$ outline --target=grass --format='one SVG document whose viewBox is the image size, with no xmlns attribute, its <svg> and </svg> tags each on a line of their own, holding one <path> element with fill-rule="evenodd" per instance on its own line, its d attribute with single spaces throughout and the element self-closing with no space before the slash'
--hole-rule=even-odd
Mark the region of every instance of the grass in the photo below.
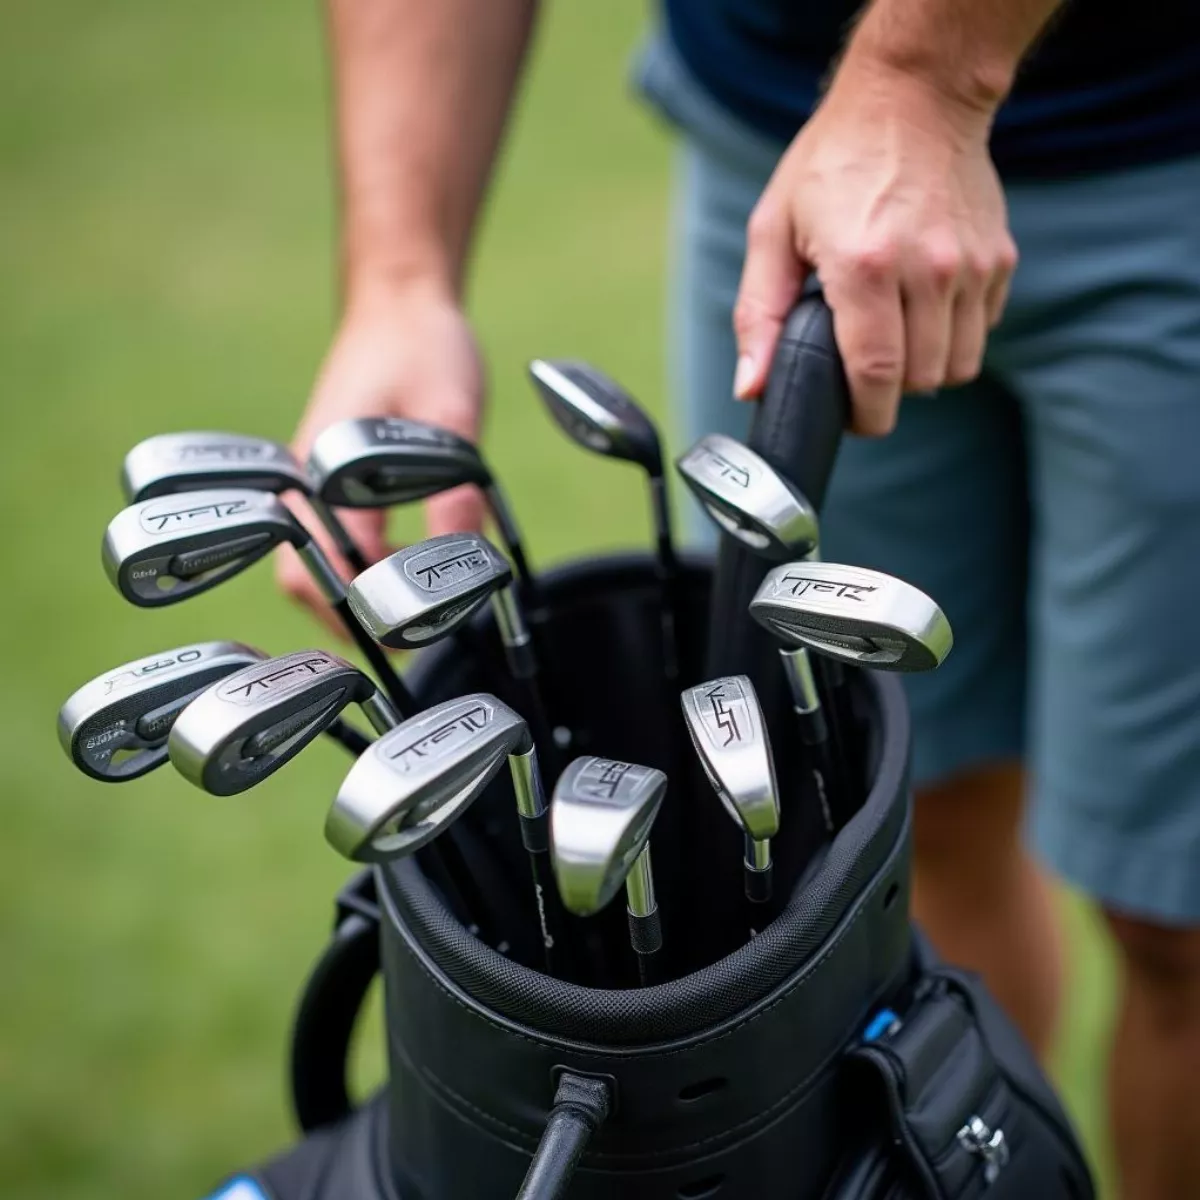
<svg viewBox="0 0 1200 1200">
<path fill-rule="evenodd" d="M 101 527 L 118 505 L 116 467 L 131 442 L 160 428 L 224 427 L 288 437 L 332 328 L 333 256 L 325 75 L 316 8 L 273 3 L 14 0 L 0 42 L 0 352 L 6 394 L 0 493 L 9 576 L 3 625 L 4 868 L 0 883 L 0 1193 L 15 1200 L 143 1200 L 200 1194 L 227 1169 L 261 1156 L 292 1137 L 283 1088 L 285 1040 L 296 990 L 326 931 L 332 894 L 347 871 L 319 837 L 324 807 L 345 763 L 320 747 L 240 803 L 206 799 L 165 770 L 137 785 L 108 791 L 69 770 L 53 739 L 53 713 L 71 689 L 106 666 L 193 638 L 230 636 L 282 651 L 317 639 L 312 625 L 274 596 L 269 570 L 259 569 L 197 603 L 147 614 L 122 604 L 104 578 L 96 557 Z M 642 492 L 621 469 L 565 450 L 523 381 L 523 362 L 537 354 L 579 354 L 606 366 L 662 415 L 662 344 L 669 140 L 627 97 L 623 73 L 644 17 L 642 0 L 549 6 L 479 250 L 471 304 L 494 381 L 487 444 L 542 563 L 604 546 L 647 543 Z M 1076 978 L 1058 1073 L 1094 1145 L 1101 1072 L 1096 1048 L 1112 993 L 1109 967 L 1085 911 L 1071 907 Z M 378 1047 L 367 1037 L 362 1073 L 378 1073 Z"/>
</svg>

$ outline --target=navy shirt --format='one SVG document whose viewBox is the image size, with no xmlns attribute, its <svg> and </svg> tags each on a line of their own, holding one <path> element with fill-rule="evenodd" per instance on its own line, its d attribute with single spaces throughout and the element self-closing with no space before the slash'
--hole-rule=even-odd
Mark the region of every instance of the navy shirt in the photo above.
<svg viewBox="0 0 1200 1200">
<path fill-rule="evenodd" d="M 1068 0 L 1023 64 L 1014 89 L 998 115 L 992 139 L 993 157 L 1005 176 L 1055 176 L 1121 167 L 1200 152 L 1200 7 L 1195 0 Z M 862 5 L 861 0 L 664 0 L 669 38 L 686 68 L 717 101 L 758 130 L 778 140 L 789 140 L 815 107 L 819 84 L 845 39 L 845 31 Z"/>
</svg>

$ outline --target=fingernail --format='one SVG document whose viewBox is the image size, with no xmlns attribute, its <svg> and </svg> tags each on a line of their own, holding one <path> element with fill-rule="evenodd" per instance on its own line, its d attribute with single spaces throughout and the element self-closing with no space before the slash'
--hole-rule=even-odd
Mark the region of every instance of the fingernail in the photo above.
<svg viewBox="0 0 1200 1200">
<path fill-rule="evenodd" d="M 746 399 L 749 395 L 749 390 L 755 375 L 755 362 L 749 354 L 743 354 L 738 358 L 733 383 L 733 395 L 739 399 Z"/>
</svg>

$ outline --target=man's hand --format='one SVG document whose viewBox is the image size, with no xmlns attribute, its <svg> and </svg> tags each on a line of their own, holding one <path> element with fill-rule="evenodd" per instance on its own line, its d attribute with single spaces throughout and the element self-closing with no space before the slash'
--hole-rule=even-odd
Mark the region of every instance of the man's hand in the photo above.
<svg viewBox="0 0 1200 1200">
<path fill-rule="evenodd" d="M 894 428 L 901 391 L 927 390 L 971 380 L 979 373 L 987 332 L 1000 318 L 1016 259 L 1000 185 L 987 149 L 987 115 L 953 104 L 913 79 L 838 77 L 822 105 L 786 152 L 750 218 L 746 259 L 734 319 L 740 351 L 734 394 L 743 399 L 761 392 L 781 329 L 810 269 L 818 271 L 829 304 L 852 395 L 852 428 L 861 434 L 882 435 Z"/>
<path fill-rule="evenodd" d="M 464 317 L 452 298 L 430 288 L 357 300 L 347 309 L 292 446 L 302 461 L 318 433 L 338 420 L 367 416 L 402 416 L 439 425 L 474 441 L 479 437 L 482 413 L 483 377 L 475 342 Z M 484 501 L 476 488 L 462 487 L 430 499 L 425 507 L 429 534 L 481 528 Z M 286 593 L 313 610 L 335 634 L 345 635 L 293 551 L 283 548 L 278 558 L 278 580 Z M 373 510 L 337 510 L 343 524 L 371 562 L 392 552 L 386 540 L 386 512 Z M 345 577 L 349 572 L 318 523 L 306 521 Z"/>
<path fill-rule="evenodd" d="M 782 325 L 811 269 L 817 272 L 829 303 L 852 394 L 852 429 L 862 434 L 886 435 L 895 424 L 901 393 L 969 381 L 979 373 L 988 330 L 1000 320 L 1018 253 L 1008 230 L 1003 193 L 987 148 L 993 115 L 1010 86 L 1020 59 L 1057 4 L 1051 0 L 876 0 L 863 16 L 822 104 L 783 156 L 749 221 L 747 254 L 734 316 L 739 356 L 733 391 L 742 400 L 762 392 Z"/>
</svg>

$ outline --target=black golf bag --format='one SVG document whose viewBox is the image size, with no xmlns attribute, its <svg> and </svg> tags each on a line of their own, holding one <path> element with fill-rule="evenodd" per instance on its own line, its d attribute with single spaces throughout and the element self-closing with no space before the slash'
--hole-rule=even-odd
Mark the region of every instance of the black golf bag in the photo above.
<svg viewBox="0 0 1200 1200">
<path fill-rule="evenodd" d="M 471 886 L 463 902 L 491 928 L 485 940 L 450 906 L 425 853 L 360 874 L 339 896 L 334 937 L 311 977 L 296 1018 L 291 1079 L 303 1142 L 217 1193 L 244 1200 L 447 1200 L 570 1197 L 574 1200 L 900 1200 L 982 1197 L 1092 1198 L 1093 1185 L 1066 1115 L 1023 1042 L 974 977 L 940 963 L 910 924 L 909 724 L 896 677 L 848 669 L 837 693 L 846 778 L 857 812 L 829 839 L 772 640 L 746 617 L 746 604 L 766 568 L 732 538 L 725 538 L 715 564 L 689 559 L 682 569 L 679 678 L 665 681 L 660 582 L 651 559 L 635 555 L 576 564 L 546 575 L 532 622 L 554 724 L 570 744 L 543 754 L 551 774 L 574 755 L 592 753 L 663 767 L 671 784 L 652 837 L 669 981 L 640 989 L 621 904 L 572 925 L 569 933 L 605 986 L 567 983 L 542 974 L 535 899 L 507 780 L 498 779 L 447 836 Z M 681 738 L 679 689 L 731 672 L 750 675 L 762 703 L 777 761 L 784 821 L 775 844 L 776 897 L 765 918 L 751 916 L 742 891 L 741 840 Z M 792 317 L 749 443 L 819 505 L 844 419 L 845 388 L 824 303 L 809 296 Z M 410 677 L 423 703 L 484 689 L 518 705 L 491 618 L 477 614 L 470 639 L 430 649 Z M 350 1032 L 366 986 L 383 972 L 389 1080 L 379 1094 L 355 1111 L 345 1089 Z"/>
</svg>

